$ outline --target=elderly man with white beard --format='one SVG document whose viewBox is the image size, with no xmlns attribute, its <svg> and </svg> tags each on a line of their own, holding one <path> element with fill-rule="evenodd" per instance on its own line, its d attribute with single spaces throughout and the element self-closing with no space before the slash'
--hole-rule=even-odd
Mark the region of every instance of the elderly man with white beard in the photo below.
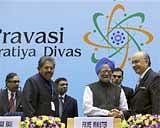
<svg viewBox="0 0 160 128">
<path fill-rule="evenodd" d="M 103 116 L 118 117 L 122 117 L 124 111 L 128 110 L 128 107 L 126 98 L 124 92 L 120 87 L 116 86 L 115 86 L 111 83 L 111 79 L 112 71 L 113 70 L 115 66 L 113 62 L 107 58 L 101 58 L 97 63 L 95 69 L 99 79 L 98 81 L 90 84 L 86 86 L 84 93 L 83 99 L 83 103 L 84 113 L 86 116 Z"/>
</svg>

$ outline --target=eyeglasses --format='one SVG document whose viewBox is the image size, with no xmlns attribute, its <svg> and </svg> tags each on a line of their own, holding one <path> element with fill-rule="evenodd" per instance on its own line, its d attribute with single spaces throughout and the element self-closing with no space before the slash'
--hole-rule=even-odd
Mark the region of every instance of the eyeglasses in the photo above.
<svg viewBox="0 0 160 128">
<path fill-rule="evenodd" d="M 18 80 L 12 80 L 14 81 L 11 80 L 7 82 L 12 83 L 20 83 L 20 81 Z"/>
<path fill-rule="evenodd" d="M 113 75 L 114 78 L 118 77 L 119 78 L 123 77 L 119 75 Z"/>
</svg>

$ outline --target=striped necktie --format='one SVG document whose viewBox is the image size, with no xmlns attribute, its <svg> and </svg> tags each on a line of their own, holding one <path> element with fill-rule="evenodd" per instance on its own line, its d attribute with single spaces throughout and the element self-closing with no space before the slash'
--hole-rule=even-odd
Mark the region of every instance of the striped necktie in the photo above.
<svg viewBox="0 0 160 128">
<path fill-rule="evenodd" d="M 14 101 L 15 103 L 14 93 L 12 91 L 11 96 L 9 100 L 9 111 L 11 112 L 15 112 L 16 110 L 15 104 Z"/>
</svg>

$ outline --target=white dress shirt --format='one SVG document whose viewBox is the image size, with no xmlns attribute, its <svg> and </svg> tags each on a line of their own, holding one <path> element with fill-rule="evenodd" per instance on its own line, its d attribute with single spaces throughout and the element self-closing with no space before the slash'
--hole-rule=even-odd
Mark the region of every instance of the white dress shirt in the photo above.
<svg viewBox="0 0 160 128">
<path fill-rule="evenodd" d="M 83 97 L 83 104 L 84 114 L 87 116 L 91 116 L 102 115 L 107 116 L 109 112 L 109 110 L 103 109 L 96 107 L 93 106 L 93 94 L 89 86 L 86 86 Z M 128 110 L 128 106 L 125 94 L 122 88 L 121 90 L 120 99 L 120 103 L 119 107 L 121 111 Z"/>
</svg>

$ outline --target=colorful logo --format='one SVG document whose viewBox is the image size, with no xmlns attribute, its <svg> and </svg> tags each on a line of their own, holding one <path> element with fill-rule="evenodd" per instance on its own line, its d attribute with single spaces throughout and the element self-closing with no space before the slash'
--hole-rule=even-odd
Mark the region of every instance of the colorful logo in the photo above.
<svg viewBox="0 0 160 128">
<path fill-rule="evenodd" d="M 103 49 L 107 49 L 102 52 L 106 51 L 105 56 L 109 57 L 107 58 L 121 57 L 121 61 L 119 65 L 120 68 L 124 68 L 125 65 L 128 59 L 130 51 L 141 51 L 145 45 L 150 44 L 153 40 L 153 35 L 143 27 L 143 24 L 145 20 L 145 14 L 141 12 L 137 12 L 132 14 L 128 14 L 126 13 L 124 5 L 120 4 L 117 4 L 112 8 L 111 13 L 107 16 L 104 14 L 100 12 L 94 13 L 93 18 L 94 29 L 93 32 L 88 32 L 84 34 L 83 38 L 84 42 L 94 48 L 91 59 L 93 63 L 95 63 L 99 60 L 96 57 L 97 52 L 99 52 Z"/>
</svg>

